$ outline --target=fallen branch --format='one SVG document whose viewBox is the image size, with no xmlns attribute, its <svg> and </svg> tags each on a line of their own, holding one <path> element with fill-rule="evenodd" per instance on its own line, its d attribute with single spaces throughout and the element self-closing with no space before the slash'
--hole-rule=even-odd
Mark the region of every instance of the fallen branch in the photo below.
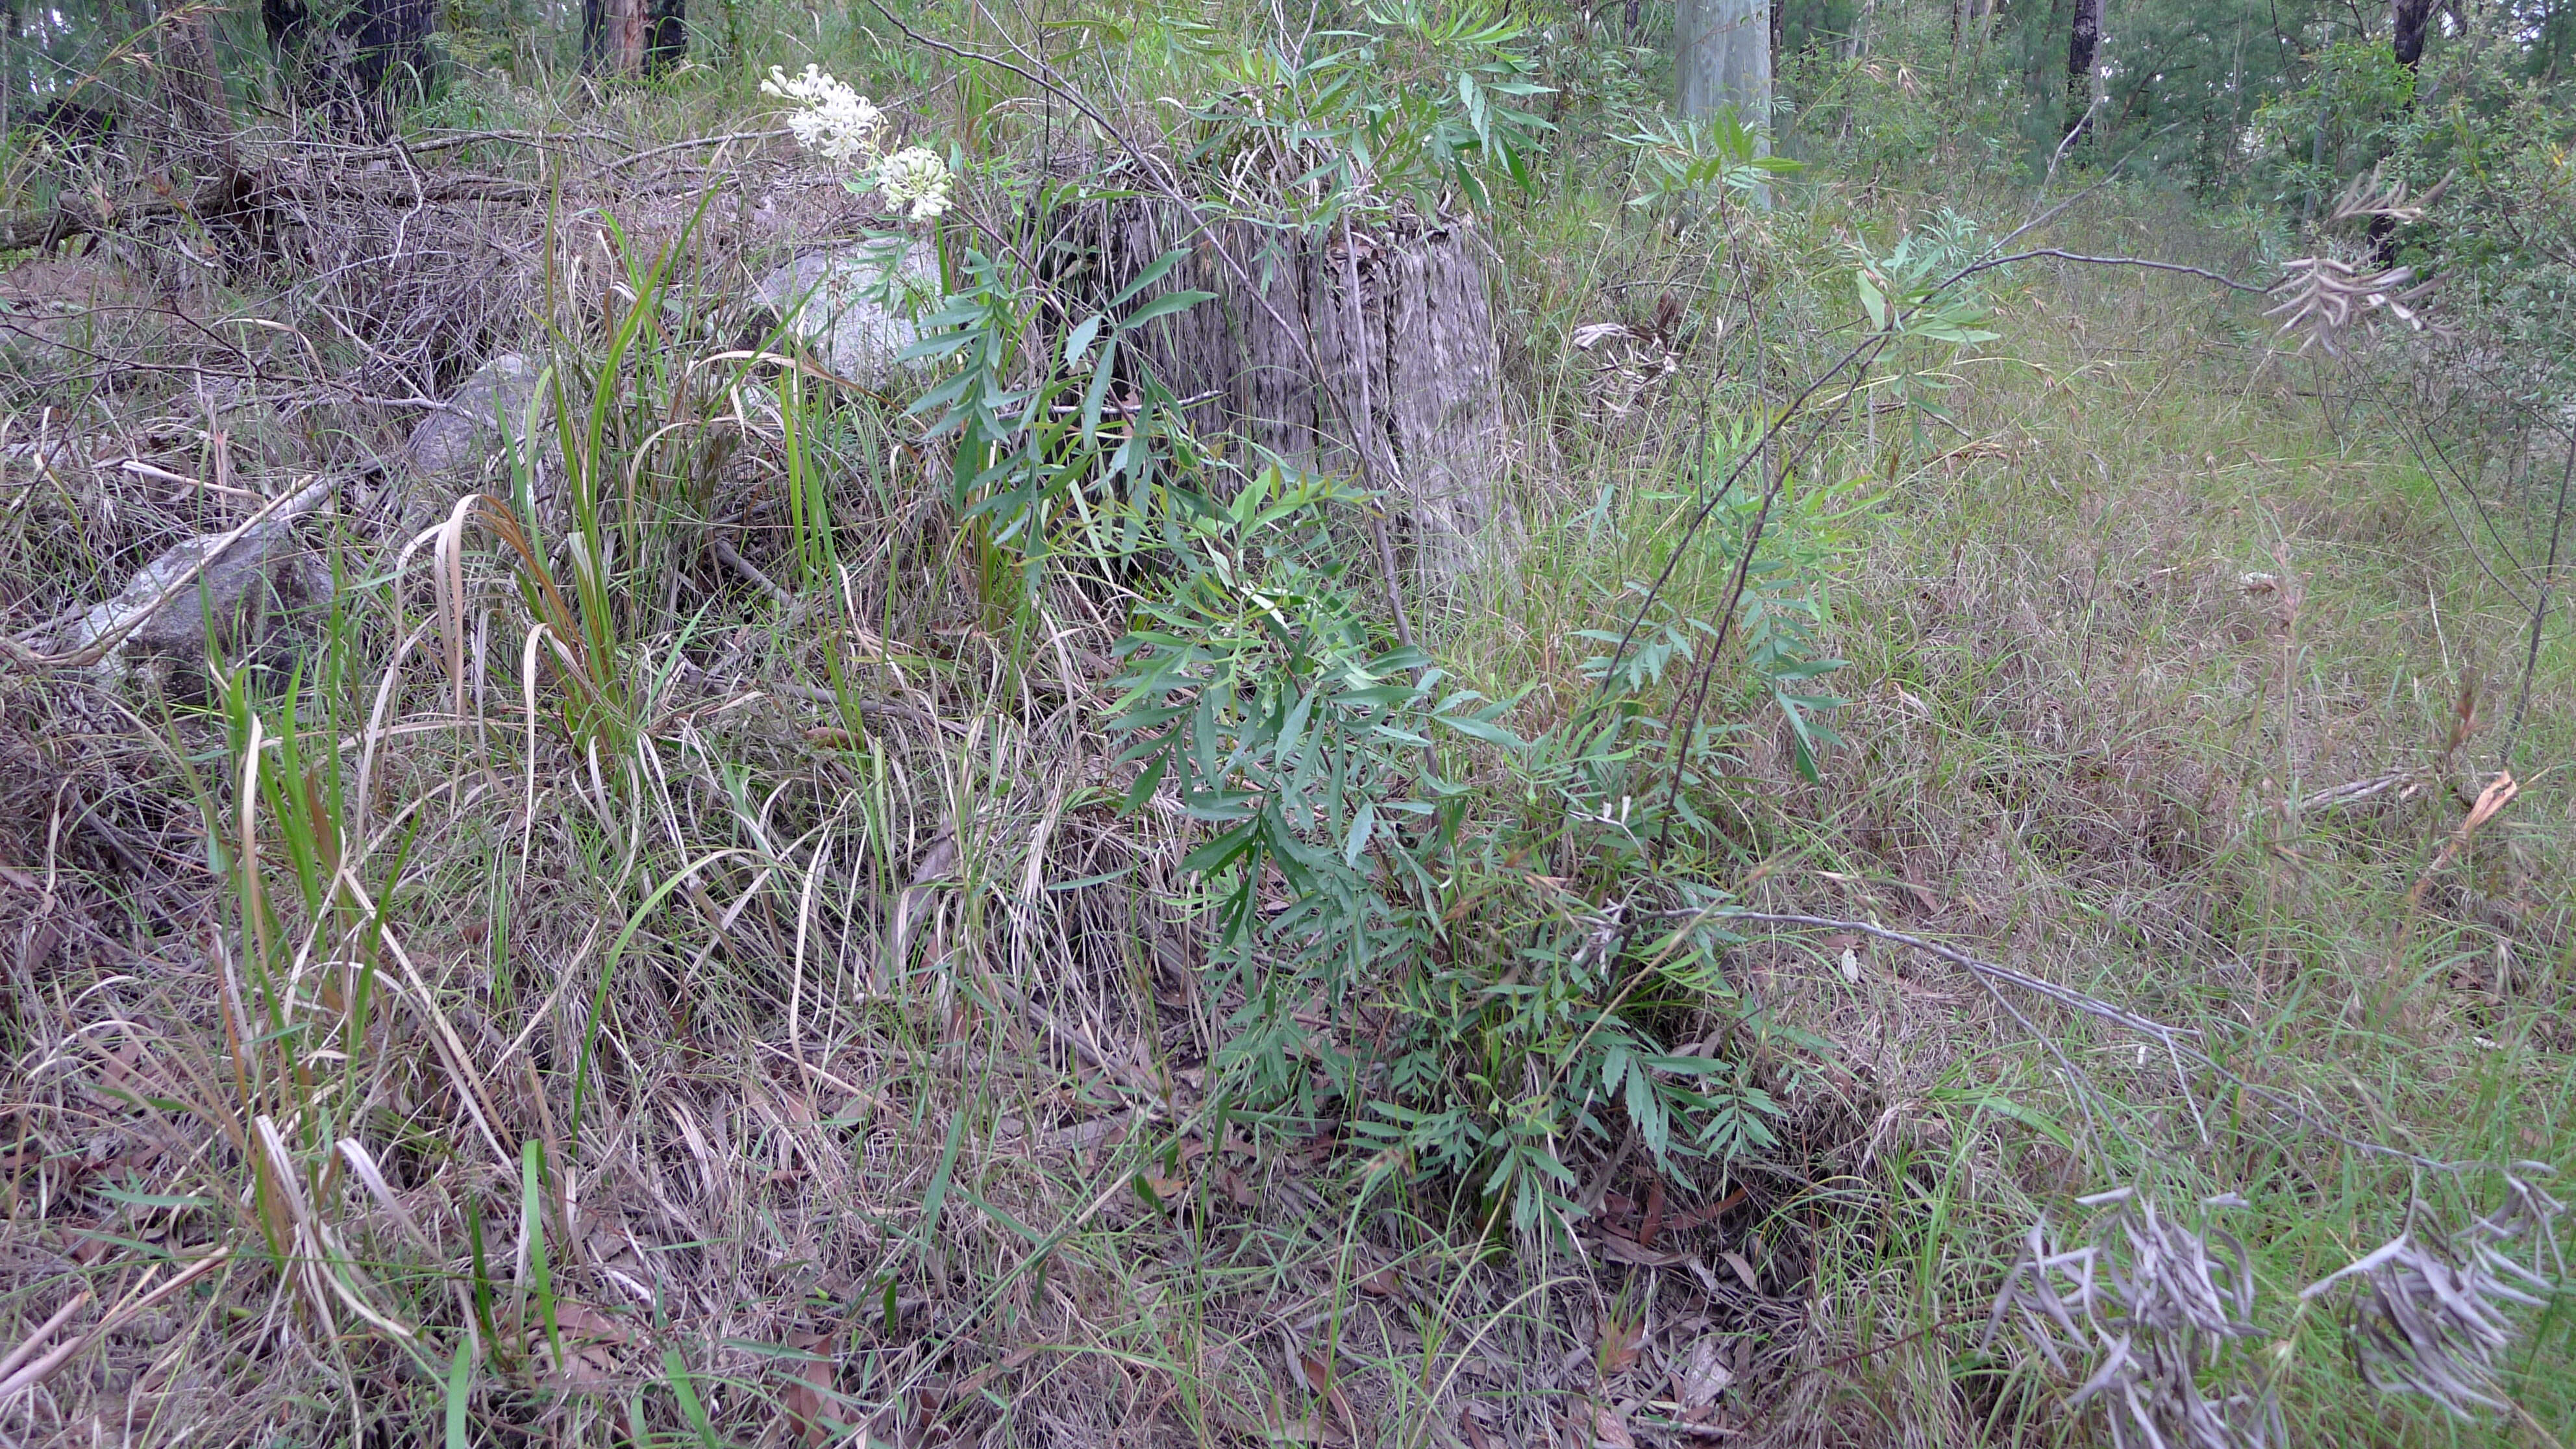
<svg viewBox="0 0 2576 1449">
<path fill-rule="evenodd" d="M 1965 268 L 1959 275 L 1963 277 L 2021 261 L 2044 258 L 2096 265 L 2135 267 L 2195 276 L 2237 291 L 2267 296 L 2271 289 L 2233 279 L 2203 268 L 2151 259 L 2077 254 L 2055 248 L 2038 248 L 1984 260 Z"/>
</svg>

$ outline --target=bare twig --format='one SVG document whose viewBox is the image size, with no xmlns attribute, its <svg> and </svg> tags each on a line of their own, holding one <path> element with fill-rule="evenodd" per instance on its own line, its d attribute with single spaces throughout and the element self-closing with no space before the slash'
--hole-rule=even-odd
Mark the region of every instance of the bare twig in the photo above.
<svg viewBox="0 0 2576 1449">
<path fill-rule="evenodd" d="M 2303 1103 L 2285 1092 L 2250 1080 L 2217 1061 L 2192 1041 L 2200 1032 L 2159 1022 L 2097 998 L 2016 970 L 1979 959 L 1935 941 L 1856 920 L 1721 907 L 1713 910 L 1665 912 L 1666 916 L 1703 915 L 1716 921 L 1739 921 L 1864 934 L 1921 950 L 1969 971 L 1977 980 L 2026 990 L 2157 1040 L 2170 1052 L 2189 1059 L 2306 1128 L 2351 1149 L 2401 1161 L 2426 1170 L 2452 1173 L 2473 1170 L 2484 1164 L 2445 1161 L 2346 1133 L 2317 1118 Z"/>
<path fill-rule="evenodd" d="M 783 606 L 793 603 L 793 595 L 745 558 L 726 540 L 719 535 L 711 541 L 713 554 L 723 563 L 775 602 Z"/>
<path fill-rule="evenodd" d="M 2536 599 L 2532 606 L 2525 664 L 2508 733 L 2499 760 L 2498 771 L 2510 770 L 2527 716 L 2541 648 L 2544 626 L 2551 608 L 2553 589 L 2560 564 L 2562 540 L 2571 486 L 2576 484 L 2576 441 L 2571 441 L 2556 496 L 2547 555 L 2537 582 Z"/>
<path fill-rule="evenodd" d="M 2271 289 L 2230 278 L 2200 267 L 2145 258 L 2088 255 L 2075 253 L 2056 248 L 2037 248 L 1982 260 L 1969 265 L 1958 275 L 1964 277 L 2025 260 L 2047 258 L 2094 265 L 2125 266 L 2190 275 L 2214 282 L 2237 291 L 2257 295 L 2265 295 Z"/>
</svg>

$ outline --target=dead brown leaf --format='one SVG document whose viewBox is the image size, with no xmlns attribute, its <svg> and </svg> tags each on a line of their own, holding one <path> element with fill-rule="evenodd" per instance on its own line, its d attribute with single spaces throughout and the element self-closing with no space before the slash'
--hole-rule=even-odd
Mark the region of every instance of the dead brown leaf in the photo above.
<svg viewBox="0 0 2576 1449">
<path fill-rule="evenodd" d="M 1720 1256 L 1752 1292 L 1758 1295 L 1763 1291 L 1751 1264 L 1743 1255 L 1733 1250 L 1724 1250 Z"/>
<path fill-rule="evenodd" d="M 624 1323 L 587 1304 L 573 1300 L 558 1300 L 556 1307 L 556 1327 L 566 1339 L 581 1338 L 610 1344 L 623 1345 L 631 1341 L 632 1332 Z"/>
<path fill-rule="evenodd" d="M 1655 1250 L 1644 1246 L 1635 1239 L 1607 1229 L 1601 1235 L 1602 1255 L 1610 1261 L 1632 1266 L 1659 1267 L 1677 1266 L 1686 1261 L 1687 1255 L 1681 1253 Z"/>
<path fill-rule="evenodd" d="M 1328 1403 L 1339 1421 L 1346 1437 L 1356 1443 L 1359 1437 L 1355 1413 L 1346 1396 L 1339 1390 L 1330 1366 L 1324 1358 L 1312 1353 L 1300 1353 L 1297 1357 L 1298 1365 L 1308 1385 Z"/>
<path fill-rule="evenodd" d="M 1715 1203 L 1686 1211 L 1667 1220 L 1665 1226 L 1672 1231 L 1686 1231 L 1704 1225 L 1744 1202 L 1749 1195 L 1745 1188 L 1737 1188 Z"/>
<path fill-rule="evenodd" d="M 1608 1449 L 1635 1449 L 1635 1439 L 1623 1416 L 1613 1407 L 1588 1401 L 1577 1401 L 1572 1413 L 1559 1417 L 1559 1425 L 1576 1437 L 1576 1443 Z"/>
<path fill-rule="evenodd" d="M 1715 1334 L 1707 1334 L 1696 1340 L 1673 1366 L 1671 1375 L 1674 1395 L 1685 1418 L 1695 1421 L 1706 1416 L 1712 1404 L 1732 1381 L 1733 1374 L 1724 1361 L 1722 1338 Z"/>
<path fill-rule="evenodd" d="M 837 1391 L 835 1366 L 827 1360 L 811 1359 L 799 1365 L 795 1377 L 787 1385 L 784 1400 L 788 1415 L 802 1442 L 810 1448 L 830 1442 L 837 1432 L 832 1423 L 839 1419 L 840 1397 Z"/>
<path fill-rule="evenodd" d="M 1249 1209 L 1256 1205 L 1258 1198 L 1240 1171 L 1228 1166 L 1218 1176 L 1218 1185 L 1237 1208 Z"/>
</svg>

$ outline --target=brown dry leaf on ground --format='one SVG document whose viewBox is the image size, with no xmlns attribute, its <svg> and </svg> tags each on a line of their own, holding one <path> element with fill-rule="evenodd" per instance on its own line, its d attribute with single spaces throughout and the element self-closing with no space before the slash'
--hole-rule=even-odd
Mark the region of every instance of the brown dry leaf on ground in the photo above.
<svg viewBox="0 0 2576 1449">
<path fill-rule="evenodd" d="M 1361 1442 L 1357 1417 L 1349 1400 L 1341 1390 L 1324 1351 L 1299 1352 L 1295 1360 L 1308 1387 L 1323 1398 L 1332 1411 L 1344 1437 L 1354 1443 Z"/>
<path fill-rule="evenodd" d="M 1719 1396 L 1732 1382 L 1733 1374 L 1725 1361 L 1725 1343 L 1721 1336 L 1711 1332 L 1695 1339 L 1671 1366 L 1671 1380 L 1674 1397 L 1683 1418 L 1696 1422 L 1704 1419 Z"/>
<path fill-rule="evenodd" d="M 1636 1449 L 1636 1440 L 1625 1415 L 1613 1406 L 1594 1402 L 1588 1399 L 1578 1399 L 1568 1412 L 1559 1417 L 1558 1423 L 1582 1449 Z"/>
<path fill-rule="evenodd" d="M 796 1365 L 782 1395 L 790 1422 L 807 1448 L 812 1449 L 838 1438 L 847 1422 L 846 1401 L 839 1392 L 836 1365 L 826 1354 L 832 1341 L 827 1334 L 801 1334 L 790 1337 L 790 1345 L 809 1356 Z"/>
</svg>

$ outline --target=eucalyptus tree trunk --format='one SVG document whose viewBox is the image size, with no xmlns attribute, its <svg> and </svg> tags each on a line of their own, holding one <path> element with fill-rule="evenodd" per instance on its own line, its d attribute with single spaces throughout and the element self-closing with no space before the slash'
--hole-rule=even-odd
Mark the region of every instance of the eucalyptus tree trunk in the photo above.
<svg viewBox="0 0 2576 1449">
<path fill-rule="evenodd" d="M 632 77 L 659 73 L 685 58 L 687 47 L 685 0 L 583 0 L 583 70 L 592 75 Z"/>
<path fill-rule="evenodd" d="M 163 24 L 159 58 L 162 84 L 170 109 L 173 133 L 186 147 L 191 168 L 209 171 L 216 191 L 199 199 L 199 208 L 230 211 L 244 185 L 234 142 L 227 91 L 220 69 L 208 16 L 201 9 L 182 9 L 168 16 Z"/>
<path fill-rule="evenodd" d="M 1729 105 L 1746 125 L 1769 126 L 1772 96 L 1772 6 L 1769 0 L 1677 0 L 1675 24 L 1676 65 L 1679 109 L 1685 117 L 1709 115 Z"/>
<path fill-rule="evenodd" d="M 2098 80 L 2098 57 L 2104 14 L 2104 0 L 2074 0 L 2074 11 L 2070 29 L 2067 78 L 2066 134 L 2076 134 L 2090 128 Z"/>
</svg>

